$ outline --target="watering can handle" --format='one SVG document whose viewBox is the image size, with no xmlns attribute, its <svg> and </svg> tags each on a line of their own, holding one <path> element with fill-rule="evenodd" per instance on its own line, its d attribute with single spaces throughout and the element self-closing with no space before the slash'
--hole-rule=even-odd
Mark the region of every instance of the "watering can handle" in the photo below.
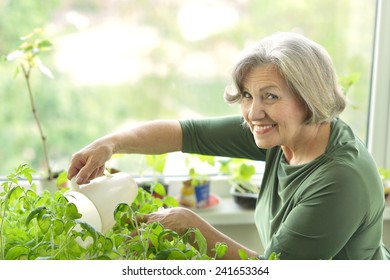
<svg viewBox="0 0 390 280">
<path fill-rule="evenodd" d="M 74 191 L 80 191 L 80 187 L 76 182 L 76 177 L 73 177 L 70 182 L 71 189 Z"/>
<path fill-rule="evenodd" d="M 80 191 L 80 187 L 77 183 L 76 180 L 76 176 L 74 177 L 70 180 L 71 189 L 74 191 Z M 113 176 L 113 174 L 111 174 L 106 170 L 104 170 L 104 176 L 108 178 L 114 177 Z"/>
</svg>

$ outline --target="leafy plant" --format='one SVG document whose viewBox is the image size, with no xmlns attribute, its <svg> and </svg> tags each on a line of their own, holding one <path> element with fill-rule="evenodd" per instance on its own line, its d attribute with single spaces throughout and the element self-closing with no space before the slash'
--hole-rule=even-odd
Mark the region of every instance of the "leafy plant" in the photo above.
<svg viewBox="0 0 390 280">
<path fill-rule="evenodd" d="M 249 257 L 247 253 L 244 250 L 240 249 L 239 249 L 238 253 L 239 253 L 241 259 L 244 260 L 258 260 L 258 258 L 256 257 Z M 277 253 L 273 252 L 269 255 L 268 260 L 280 260 L 281 253 Z"/>
<path fill-rule="evenodd" d="M 166 161 L 168 154 L 162 154 L 158 155 L 145 155 L 145 160 L 147 165 L 152 168 L 155 181 L 157 180 L 157 175 L 160 174 L 160 176 L 163 172 L 166 164 Z"/>
<path fill-rule="evenodd" d="M 387 200 L 390 195 L 390 169 L 386 169 L 386 168 L 379 167 L 378 169 L 384 186 L 384 191 L 385 197 Z"/>
<path fill-rule="evenodd" d="M 386 180 L 390 179 L 390 169 L 386 169 L 386 168 L 379 167 L 378 169 L 379 171 L 380 177 L 381 175 L 382 180 Z"/>
<path fill-rule="evenodd" d="M 204 184 L 205 183 L 209 180 L 209 176 L 207 174 L 199 172 L 200 166 L 205 164 L 209 166 L 214 166 L 215 164 L 215 158 L 216 157 L 212 156 L 193 154 L 187 154 L 186 158 L 185 159 L 185 163 L 188 169 L 190 178 L 191 178 L 191 184 L 193 187 Z"/>
<path fill-rule="evenodd" d="M 155 259 L 159 260 L 166 259 L 181 259 L 185 260 L 198 259 L 211 259 L 207 254 L 207 243 L 200 231 L 194 228 L 190 228 L 181 236 L 173 230 L 164 228 L 160 223 L 156 222 L 150 224 L 138 223 L 136 218 L 143 215 L 141 214 L 156 211 L 163 205 L 160 202 L 152 204 L 140 203 L 138 201 L 147 200 L 154 198 L 148 193 L 139 188 L 138 200 L 130 206 L 126 204 L 119 205 L 115 212 L 115 217 L 117 224 L 109 234 L 115 242 L 117 258 L 122 259 L 136 259 L 140 260 Z M 191 243 L 196 244 L 197 248 L 193 247 L 190 243 L 190 240 L 194 240 Z"/>
<path fill-rule="evenodd" d="M 27 89 L 33 115 L 40 134 L 48 175 L 50 181 L 53 177 L 49 161 L 47 142 L 47 138 L 43 130 L 41 122 L 39 118 L 37 108 L 36 106 L 31 84 L 31 75 L 33 69 L 37 68 L 45 75 L 53 79 L 53 73 L 40 61 L 39 55 L 43 52 L 50 50 L 52 45 L 50 41 L 42 38 L 43 33 L 42 29 L 35 29 L 33 32 L 20 38 L 22 42 L 18 49 L 13 51 L 6 56 L 4 56 L 2 60 L 7 61 L 17 61 L 15 76 L 21 71 L 26 82 Z"/>
<path fill-rule="evenodd" d="M 32 174 L 33 170 L 27 165 L 20 165 L 13 173 L 8 176 L 6 180 L 2 185 L 4 191 L 0 194 L 1 225 L 0 223 L 0 259 L 96 259 L 104 256 L 111 246 L 111 240 L 100 234 L 88 224 L 78 220 L 81 216 L 76 207 L 73 203 L 69 203 L 61 192 L 56 192 L 53 197 L 48 191 L 39 196 L 35 191 L 36 185 L 32 181 Z M 89 238 L 93 240 L 93 245 L 85 249 L 79 240 L 85 240 Z M 29 184 L 28 188 L 22 187 L 19 183 L 19 177 L 27 178 Z"/>
<path fill-rule="evenodd" d="M 146 165 L 150 167 L 153 171 L 153 179 L 148 181 L 142 182 L 138 185 L 148 192 L 157 197 L 161 198 L 167 195 L 168 185 L 164 183 L 163 179 L 158 175 L 162 175 L 165 167 L 168 154 L 162 154 L 158 155 L 144 155 Z"/>
<path fill-rule="evenodd" d="M 81 215 L 74 204 L 68 202 L 63 192 L 57 191 L 52 195 L 48 192 L 39 195 L 35 192 L 36 186 L 32 179 L 33 170 L 27 165 L 21 165 L 10 174 L 2 185 L 3 190 L 0 194 L 0 259 L 25 259 L 29 260 L 38 259 L 63 259 L 67 260 L 92 259 L 213 259 L 222 257 L 225 251 L 223 243 L 217 243 L 213 249 L 215 256 L 211 257 L 207 256 L 207 243 L 200 231 L 194 228 L 189 228 L 182 236 L 170 229 L 166 229 L 159 223 L 140 223 L 138 218 L 145 214 L 157 211 L 162 207 L 174 207 L 178 205 L 177 201 L 168 195 L 159 200 L 139 187 L 137 197 L 131 205 L 119 204 L 113 214 L 117 223 L 110 231 L 105 234 L 98 232 L 90 225 L 81 220 Z M 20 178 L 27 178 L 28 187 L 22 187 L 19 182 Z"/>
<path fill-rule="evenodd" d="M 254 185 L 251 181 L 256 172 L 255 166 L 248 160 L 244 159 L 234 158 L 229 159 L 220 161 L 221 165 L 220 167 L 220 171 L 225 174 L 229 174 L 230 178 L 229 181 L 231 185 L 235 188 L 235 190 L 241 193 L 258 193 L 258 186 Z"/>
<path fill-rule="evenodd" d="M 348 97 L 348 94 L 352 86 L 357 83 L 360 79 L 361 74 L 357 72 L 353 72 L 348 75 L 340 77 L 338 82 L 341 86 L 343 93 L 345 97 Z M 359 109 L 359 107 L 351 103 L 347 100 L 348 105 L 353 109 Z"/>
<path fill-rule="evenodd" d="M 344 94 L 346 97 L 352 85 L 356 84 L 360 79 L 361 74 L 357 72 L 353 72 L 348 75 L 340 77 L 338 81 L 342 88 Z"/>
</svg>

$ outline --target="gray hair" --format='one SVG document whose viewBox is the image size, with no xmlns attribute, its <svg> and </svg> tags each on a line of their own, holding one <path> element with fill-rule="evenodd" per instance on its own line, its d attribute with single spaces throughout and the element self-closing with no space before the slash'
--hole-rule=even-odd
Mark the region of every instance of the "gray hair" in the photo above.
<svg viewBox="0 0 390 280">
<path fill-rule="evenodd" d="M 234 67 L 232 76 L 233 80 L 232 86 L 227 88 L 224 95 L 225 99 L 228 103 L 240 103 L 242 98 L 243 80 L 250 70 L 256 67 L 267 65 L 271 65 L 275 66 L 286 81 L 291 90 L 307 109 L 308 113 L 306 124 L 329 122 L 339 115 L 344 109 L 346 104 L 344 95 L 338 82 L 337 77 L 332 60 L 326 50 L 317 43 L 299 34 L 282 32 L 272 35 L 261 40 L 250 49 L 244 53 Z"/>
</svg>

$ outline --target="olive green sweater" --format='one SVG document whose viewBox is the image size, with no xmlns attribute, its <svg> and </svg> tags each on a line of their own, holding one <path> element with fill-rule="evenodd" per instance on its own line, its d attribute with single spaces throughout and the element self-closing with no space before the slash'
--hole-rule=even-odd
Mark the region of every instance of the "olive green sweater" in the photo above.
<svg viewBox="0 0 390 280">
<path fill-rule="evenodd" d="M 330 139 L 325 153 L 311 162 L 303 165 L 288 165 L 279 146 L 266 150 L 257 147 L 250 129 L 244 125 L 242 116 L 232 116 L 195 120 L 185 120 L 180 122 L 183 130 L 183 152 L 229 157 L 246 158 L 266 162 L 264 174 L 255 212 L 255 222 L 265 250 L 263 258 L 267 258 L 272 252 L 280 253 L 280 259 L 390 259 L 390 254 L 382 242 L 384 199 L 383 186 L 375 163 L 365 146 L 355 135 L 349 126 L 339 119 L 332 121 Z"/>
</svg>

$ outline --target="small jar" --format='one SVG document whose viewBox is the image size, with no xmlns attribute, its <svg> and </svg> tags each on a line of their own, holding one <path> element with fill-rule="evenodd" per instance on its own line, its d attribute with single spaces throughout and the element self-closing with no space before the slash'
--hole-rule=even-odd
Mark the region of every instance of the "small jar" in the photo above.
<svg viewBox="0 0 390 280">
<path fill-rule="evenodd" d="M 196 201 L 195 190 L 191 183 L 191 180 L 186 180 L 188 181 L 184 181 L 181 189 L 179 202 L 180 202 L 181 205 L 187 207 L 192 208 L 196 206 Z"/>
</svg>

